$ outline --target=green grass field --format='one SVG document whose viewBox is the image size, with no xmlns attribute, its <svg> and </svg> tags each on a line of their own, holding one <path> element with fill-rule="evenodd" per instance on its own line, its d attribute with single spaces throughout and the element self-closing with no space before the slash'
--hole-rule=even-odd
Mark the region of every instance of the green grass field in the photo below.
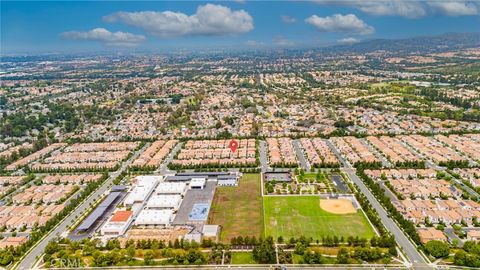
<svg viewBox="0 0 480 270">
<path fill-rule="evenodd" d="M 261 195 L 261 183 L 259 174 L 244 174 L 240 180 L 238 187 L 219 187 L 217 188 L 209 215 L 208 224 L 214 224 L 221 225 L 220 241 L 224 242 L 229 242 L 231 238 L 239 236 L 254 236 L 258 238 L 263 235 L 263 203 Z"/>
<path fill-rule="evenodd" d="M 253 259 L 253 255 L 252 252 L 232 252 L 231 255 L 231 260 L 232 264 L 257 264 L 257 262 Z"/>
<path fill-rule="evenodd" d="M 285 239 L 302 236 L 311 237 L 315 240 L 321 240 L 323 236 L 336 236 L 341 237 L 356 236 L 370 238 L 375 235 L 365 216 L 361 211 L 354 214 L 347 214 L 343 215 L 330 213 L 320 209 L 319 196 L 269 196 L 264 198 L 265 220 L 265 235 L 274 237 L 275 240 L 279 235 Z"/>
</svg>

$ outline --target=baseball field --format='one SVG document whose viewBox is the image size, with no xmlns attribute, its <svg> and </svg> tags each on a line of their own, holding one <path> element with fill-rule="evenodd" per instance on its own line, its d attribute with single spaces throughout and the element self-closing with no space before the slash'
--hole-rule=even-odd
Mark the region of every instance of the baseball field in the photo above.
<svg viewBox="0 0 480 270">
<path fill-rule="evenodd" d="M 285 239 L 302 236 L 311 237 L 315 240 L 320 240 L 325 236 L 335 236 L 342 237 L 355 236 L 370 238 L 375 235 L 373 230 L 364 214 L 359 210 L 354 209 L 350 202 L 329 200 L 323 202 L 324 206 L 322 207 L 322 202 L 318 196 L 265 196 L 264 201 L 265 236 L 273 236 L 275 240 L 279 235 Z"/>
</svg>

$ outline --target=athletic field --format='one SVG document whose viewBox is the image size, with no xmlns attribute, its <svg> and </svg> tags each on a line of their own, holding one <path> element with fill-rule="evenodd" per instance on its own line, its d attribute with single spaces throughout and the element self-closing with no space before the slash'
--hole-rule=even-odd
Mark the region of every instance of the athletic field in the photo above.
<svg viewBox="0 0 480 270">
<path fill-rule="evenodd" d="M 320 200 L 318 196 L 264 196 L 265 222 L 265 235 L 274 237 L 275 240 L 280 235 L 286 240 L 292 237 L 298 237 L 300 236 L 311 237 L 315 240 L 321 240 L 323 236 L 336 236 L 341 237 L 356 236 L 370 238 L 375 234 L 364 214 L 359 211 L 355 213 L 345 214 L 336 214 L 328 212 L 320 208 Z"/>
</svg>

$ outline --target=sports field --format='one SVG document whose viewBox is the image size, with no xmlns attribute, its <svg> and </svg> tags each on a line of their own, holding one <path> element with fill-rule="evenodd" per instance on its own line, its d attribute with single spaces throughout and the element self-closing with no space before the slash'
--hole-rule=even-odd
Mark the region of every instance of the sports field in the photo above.
<svg viewBox="0 0 480 270">
<path fill-rule="evenodd" d="M 261 194 L 261 183 L 259 174 L 244 174 L 240 180 L 238 187 L 218 187 L 216 191 L 208 219 L 208 224 L 212 224 L 221 225 L 220 241 L 224 242 L 229 242 L 231 238 L 239 236 L 255 236 L 257 239 L 263 235 L 263 204 Z"/>
<path fill-rule="evenodd" d="M 323 210 L 320 206 L 320 200 L 318 196 L 264 196 L 265 222 L 265 235 L 274 237 L 275 240 L 279 235 L 285 239 L 302 236 L 311 237 L 315 240 L 321 240 L 323 236 L 336 236 L 341 237 L 356 236 L 370 238 L 375 235 L 364 214 L 360 212 L 345 214 L 336 214 Z"/>
</svg>

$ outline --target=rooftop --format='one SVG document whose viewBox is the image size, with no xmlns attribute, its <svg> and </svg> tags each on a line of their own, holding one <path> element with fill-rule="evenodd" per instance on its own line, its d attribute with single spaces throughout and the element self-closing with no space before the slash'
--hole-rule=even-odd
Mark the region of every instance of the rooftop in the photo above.
<svg viewBox="0 0 480 270">
<path fill-rule="evenodd" d="M 115 212 L 115 213 L 112 217 L 110 221 L 113 222 L 124 222 L 128 221 L 131 216 L 132 216 L 133 213 L 134 212 L 126 210 L 128 211 L 119 211 Z"/>
</svg>

